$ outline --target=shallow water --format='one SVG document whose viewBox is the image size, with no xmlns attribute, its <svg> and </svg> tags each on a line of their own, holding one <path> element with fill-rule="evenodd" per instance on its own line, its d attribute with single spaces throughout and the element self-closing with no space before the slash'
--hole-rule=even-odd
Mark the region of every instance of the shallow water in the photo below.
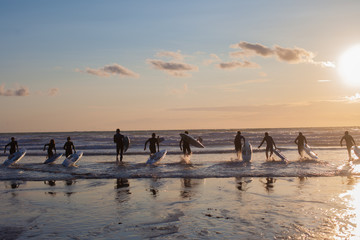
<svg viewBox="0 0 360 240">
<path fill-rule="evenodd" d="M 2 209 L 0 207 L 0 236 L 2 240 L 10 236 L 20 239 L 139 239 L 147 238 L 166 239 L 350 239 L 358 239 L 360 235 L 359 229 L 360 219 L 359 215 L 360 179 L 356 177 L 323 177 L 299 178 L 291 177 L 269 178 L 210 178 L 202 179 L 180 178 L 118 179 L 106 179 L 45 182 L 39 181 L 3 181 L 0 185 Z"/>
</svg>

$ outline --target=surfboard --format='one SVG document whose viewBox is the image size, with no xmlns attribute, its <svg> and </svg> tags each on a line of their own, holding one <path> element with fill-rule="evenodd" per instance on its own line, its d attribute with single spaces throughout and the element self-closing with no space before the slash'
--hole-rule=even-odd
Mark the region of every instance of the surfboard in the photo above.
<svg viewBox="0 0 360 240">
<path fill-rule="evenodd" d="M 304 149 L 305 153 L 311 157 L 313 159 L 318 159 L 318 157 L 316 153 L 312 151 L 311 147 L 307 144 L 305 142 L 304 144 Z"/>
<path fill-rule="evenodd" d="M 280 161 L 287 161 L 287 160 L 284 154 L 278 149 L 274 149 L 273 151 L 275 154 L 276 155 L 282 160 Z"/>
<path fill-rule="evenodd" d="M 124 142 L 123 143 L 124 147 L 124 151 L 125 153 L 128 149 L 130 144 L 130 138 L 128 136 L 124 136 Z"/>
<path fill-rule="evenodd" d="M 20 150 L 8 156 L 8 159 L 2 164 L 5 166 L 9 166 L 14 164 L 21 160 L 25 155 L 26 154 L 26 150 L 24 149 L 20 149 Z"/>
<path fill-rule="evenodd" d="M 61 153 L 57 153 L 59 154 L 54 154 L 52 157 L 45 160 L 44 164 L 52 164 L 57 160 L 62 157 L 63 154 Z"/>
<path fill-rule="evenodd" d="M 355 154 L 359 159 L 360 157 L 360 148 L 357 146 L 353 146 L 352 148 Z"/>
<path fill-rule="evenodd" d="M 250 162 L 252 158 L 252 146 L 246 139 L 242 150 L 242 157 L 243 161 L 245 161 Z"/>
<path fill-rule="evenodd" d="M 188 142 L 191 145 L 198 148 L 205 148 L 205 146 L 199 141 L 193 137 L 188 134 L 182 133 L 180 135 L 184 141 Z"/>
<path fill-rule="evenodd" d="M 162 159 L 164 159 L 167 153 L 167 150 L 162 150 L 158 152 L 157 152 L 149 157 L 149 158 L 146 163 L 147 164 L 151 164 L 151 165 L 159 163 Z"/>
<path fill-rule="evenodd" d="M 83 155 L 83 152 L 79 151 L 81 152 L 74 153 L 72 154 L 67 158 L 63 161 L 62 165 L 66 167 L 68 167 L 75 166 L 75 165 L 80 159 Z"/>
</svg>

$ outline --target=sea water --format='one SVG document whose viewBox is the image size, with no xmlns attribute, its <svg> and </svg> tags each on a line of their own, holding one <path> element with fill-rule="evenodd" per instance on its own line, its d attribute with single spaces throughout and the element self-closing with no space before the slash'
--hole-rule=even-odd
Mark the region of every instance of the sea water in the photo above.
<svg viewBox="0 0 360 240">
<path fill-rule="evenodd" d="M 10 167 L 0 167 L 0 203 L 0 239 L 100 239 L 141 239 L 146 238 L 169 239 L 360 239 L 360 169 L 355 161 L 349 163 L 346 149 L 340 147 L 340 140 L 347 129 L 357 142 L 360 137 L 360 128 L 346 128 L 243 129 L 242 133 L 255 148 L 252 162 L 244 164 L 236 159 L 233 142 L 237 130 L 189 130 L 192 136 L 202 138 L 205 149 L 194 149 L 189 164 L 184 164 L 179 147 L 181 130 L 156 131 L 157 135 L 166 139 L 160 145 L 160 149 L 168 149 L 168 154 L 158 166 L 147 166 L 148 150 L 144 151 L 144 144 L 153 131 L 132 131 L 122 132 L 131 138 L 130 148 L 124 155 L 124 164 L 115 165 L 115 147 L 113 141 L 114 132 L 31 133 L 0 134 L 0 145 L 5 145 L 13 135 L 21 148 L 27 148 L 27 154 L 17 165 Z M 42 151 L 43 145 L 51 139 L 55 139 L 58 152 L 63 152 L 62 146 L 70 135 L 77 150 L 85 152 L 77 167 L 66 168 L 61 165 L 63 158 L 53 165 L 43 165 L 47 151 Z M 265 151 L 257 150 L 266 130 L 271 135 L 288 160 L 288 164 L 265 161 Z M 319 157 L 318 161 L 300 158 L 294 141 L 300 130 Z M 4 154 L 1 160 L 6 161 Z"/>
</svg>

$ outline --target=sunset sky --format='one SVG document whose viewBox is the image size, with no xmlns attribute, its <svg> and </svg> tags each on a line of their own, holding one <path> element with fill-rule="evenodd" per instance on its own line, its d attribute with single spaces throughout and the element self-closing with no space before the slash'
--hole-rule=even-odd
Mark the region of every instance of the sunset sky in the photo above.
<svg viewBox="0 0 360 240">
<path fill-rule="evenodd" d="M 65 131 L 90 131 L 122 129 L 131 130 L 231 128 L 313 127 L 324 126 L 349 126 L 360 125 L 360 57 L 360 51 L 349 50 L 353 57 L 340 61 L 345 52 L 360 44 L 360 1 L 175 1 L 22 1 L 0 0 L 0 109 L 0 132 Z M 346 73 L 356 79 L 349 82 L 339 68 L 342 63 Z"/>
</svg>

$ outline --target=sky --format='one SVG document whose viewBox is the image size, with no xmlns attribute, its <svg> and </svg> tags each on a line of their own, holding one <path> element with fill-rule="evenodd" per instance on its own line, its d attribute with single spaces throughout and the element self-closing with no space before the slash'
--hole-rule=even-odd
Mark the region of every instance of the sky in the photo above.
<svg viewBox="0 0 360 240">
<path fill-rule="evenodd" d="M 0 0 L 0 110 L 0 132 L 103 131 L 118 129 L 125 130 L 199 129 L 305 127 L 358 126 L 360 116 L 360 52 L 352 49 L 360 45 L 359 16 L 360 1 L 307 1 L 214 1 L 210 0 L 186 1 L 99 1 L 88 0 L 78 1 Z M 350 52 L 351 57 L 344 59 L 344 54 Z M 354 77 L 349 82 L 348 75 Z"/>
</svg>

